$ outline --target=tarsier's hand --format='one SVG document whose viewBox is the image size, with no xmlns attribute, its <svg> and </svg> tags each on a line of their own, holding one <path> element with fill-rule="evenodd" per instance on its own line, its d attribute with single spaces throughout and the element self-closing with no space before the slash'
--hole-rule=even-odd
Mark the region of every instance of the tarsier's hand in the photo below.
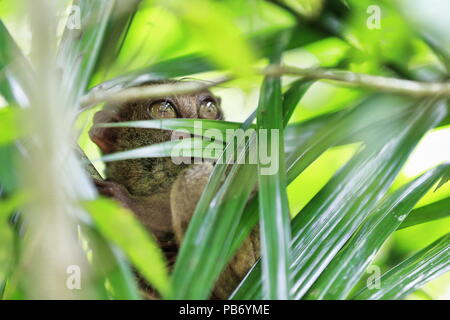
<svg viewBox="0 0 450 320">
<path fill-rule="evenodd" d="M 172 223 L 170 217 L 170 208 L 168 205 L 169 194 L 154 194 L 147 196 L 135 196 L 130 194 L 124 186 L 116 182 L 95 179 L 94 182 L 99 193 L 104 196 L 113 198 L 119 202 L 124 207 L 132 211 L 157 240 L 169 259 L 169 264 L 173 264 L 176 250 L 176 244 L 173 235 Z"/>
</svg>

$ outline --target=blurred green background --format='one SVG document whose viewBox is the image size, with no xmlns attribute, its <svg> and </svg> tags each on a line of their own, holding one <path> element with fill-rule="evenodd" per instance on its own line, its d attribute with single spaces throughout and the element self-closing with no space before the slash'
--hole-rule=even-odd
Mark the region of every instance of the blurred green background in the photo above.
<svg viewBox="0 0 450 320">
<path fill-rule="evenodd" d="M 262 77 L 249 74 L 249 66 L 254 62 L 262 66 L 267 62 L 257 50 L 248 50 L 245 39 L 281 30 L 295 24 L 295 16 L 273 2 L 258 0 L 186 1 L 174 11 L 171 6 L 177 1 L 156 1 L 144 0 L 131 25 L 119 56 L 107 70 L 97 73 L 92 85 L 130 71 L 137 70 L 154 63 L 187 54 L 201 52 L 209 56 L 220 65 L 241 74 L 241 78 L 214 89 L 215 93 L 221 97 L 226 120 L 241 121 L 246 119 L 256 106 Z M 450 19 L 450 1 L 412 1 L 385 1 L 349 0 L 350 12 L 340 21 L 327 21 L 328 25 L 336 27 L 344 37 L 330 36 L 286 52 L 283 62 L 302 67 L 345 67 L 353 71 L 392 76 L 394 70 L 425 80 L 445 78 L 446 68 L 430 50 L 430 42 L 425 42 L 421 36 L 426 33 L 426 39 L 437 39 L 443 48 L 450 49 Z M 330 149 L 317 160 L 288 187 L 289 206 L 293 214 L 298 212 L 325 184 L 331 177 L 357 150 L 359 144 L 351 144 Z M 384 272 L 417 250 L 424 247 L 450 231 L 450 217 L 397 231 L 385 245 L 375 262 Z M 317 82 L 307 93 L 291 119 L 291 123 L 305 120 L 342 109 L 358 102 L 368 93 L 358 89 L 346 87 L 330 82 Z M 441 163 L 450 161 L 450 127 L 442 127 L 429 133 L 423 138 L 392 187 L 391 192 L 423 172 Z M 26 54 L 30 55 L 30 31 L 22 11 L 26 1 L 0 0 L 0 17 Z M 323 0 L 286 0 L 281 2 L 291 10 L 310 20 L 309 28 L 297 29 L 299 39 L 311 39 L 316 26 L 315 19 L 321 15 L 324 5 Z M 98 107 L 80 114 L 77 125 L 81 133 L 79 143 L 91 160 L 100 157 L 97 148 L 89 139 L 87 134 Z M 450 274 L 446 274 L 428 284 L 412 297 L 420 299 L 429 296 L 438 299 L 450 299 Z M 382 6 L 381 28 L 370 30 L 365 27 L 368 16 L 367 7 L 373 4 Z M 418 207 L 450 196 L 450 183 L 436 191 L 432 190 L 419 202 Z M 61 1 L 61 35 L 68 10 L 69 1 Z M 192 75 L 194 79 L 210 80 L 218 76 L 217 71 Z M 100 172 L 103 168 L 102 162 L 94 162 Z M 222 50 L 223 43 L 230 44 L 226 51 Z M 0 261 L 8 253 L 0 251 Z M 285 77 L 284 84 L 291 83 L 290 77 Z M 6 105 L 5 101 L 0 101 L 0 105 Z M 392 70 L 387 69 L 386 65 L 392 66 Z M 217 40 L 217 34 L 223 35 Z"/>
</svg>

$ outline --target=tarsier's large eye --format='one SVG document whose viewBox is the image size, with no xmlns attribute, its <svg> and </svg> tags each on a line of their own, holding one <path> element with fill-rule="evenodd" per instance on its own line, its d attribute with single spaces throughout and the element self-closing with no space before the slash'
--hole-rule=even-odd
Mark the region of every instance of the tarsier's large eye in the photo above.
<svg viewBox="0 0 450 320">
<path fill-rule="evenodd" d="M 219 109 L 215 102 L 211 100 L 206 100 L 202 102 L 201 103 L 199 113 L 200 118 L 207 119 L 217 119 L 220 113 Z"/>
<path fill-rule="evenodd" d="M 153 119 L 176 118 L 177 114 L 174 107 L 170 102 L 166 101 L 160 101 L 152 104 L 149 109 L 150 115 Z"/>
</svg>

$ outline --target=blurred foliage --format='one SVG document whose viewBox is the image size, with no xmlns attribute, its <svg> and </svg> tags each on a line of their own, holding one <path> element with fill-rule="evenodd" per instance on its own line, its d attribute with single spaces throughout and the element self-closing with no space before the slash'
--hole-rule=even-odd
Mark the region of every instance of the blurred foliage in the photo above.
<svg viewBox="0 0 450 320">
<path fill-rule="evenodd" d="M 18 137 L 20 137 L 18 130 L 17 121 L 21 118 L 18 114 L 19 110 L 8 107 L 0 109 L 0 126 L 4 132 L 0 137 L 0 145 L 4 145 L 12 142 Z"/>
<path fill-rule="evenodd" d="M 90 202 L 85 204 L 100 232 L 106 239 L 120 247 L 140 273 L 164 296 L 169 295 L 169 290 L 168 274 L 163 256 L 158 246 L 145 230 L 134 218 L 129 211 L 125 210 L 116 203 L 110 200 L 103 199 Z"/>
</svg>

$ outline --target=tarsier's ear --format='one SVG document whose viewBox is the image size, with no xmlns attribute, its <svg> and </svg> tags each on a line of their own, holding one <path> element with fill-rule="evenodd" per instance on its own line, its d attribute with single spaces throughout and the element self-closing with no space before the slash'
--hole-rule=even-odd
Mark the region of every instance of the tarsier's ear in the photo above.
<svg viewBox="0 0 450 320">
<path fill-rule="evenodd" d="M 117 137 L 115 128 L 107 128 L 95 127 L 96 124 L 104 123 L 119 122 L 120 119 L 116 112 L 108 110 L 104 110 L 97 112 L 94 116 L 93 122 L 94 126 L 90 129 L 89 134 L 91 139 L 101 150 L 105 154 L 109 153 L 114 152 L 114 145 L 116 141 Z"/>
</svg>

